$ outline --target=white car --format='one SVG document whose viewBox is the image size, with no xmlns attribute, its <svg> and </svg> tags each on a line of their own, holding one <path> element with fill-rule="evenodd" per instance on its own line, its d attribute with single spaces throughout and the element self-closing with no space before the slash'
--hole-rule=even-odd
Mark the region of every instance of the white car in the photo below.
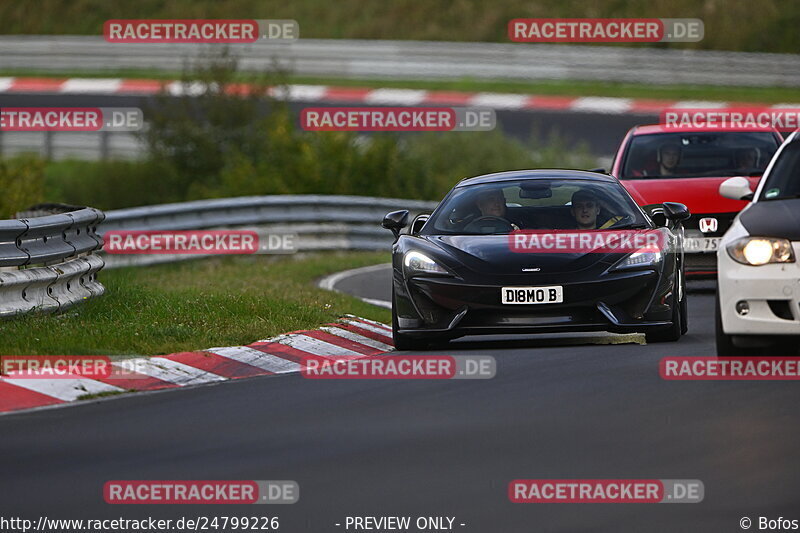
<svg viewBox="0 0 800 533">
<path fill-rule="evenodd" d="M 767 356 L 794 355 L 800 343 L 800 214 L 800 132 L 794 132 L 789 137 L 775 154 L 755 192 L 751 191 L 749 181 L 743 177 L 732 177 L 720 185 L 720 194 L 727 198 L 753 201 L 737 215 L 732 225 L 722 238 L 717 254 L 719 266 L 716 319 L 716 347 L 718 356 Z"/>
</svg>

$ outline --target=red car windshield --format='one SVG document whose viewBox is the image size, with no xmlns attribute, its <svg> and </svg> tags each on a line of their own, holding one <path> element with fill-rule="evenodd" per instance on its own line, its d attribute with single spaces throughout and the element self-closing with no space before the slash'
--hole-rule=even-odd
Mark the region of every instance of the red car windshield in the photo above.
<svg viewBox="0 0 800 533">
<path fill-rule="evenodd" d="M 771 132 L 719 132 L 693 133 L 671 133 L 640 135 L 632 138 L 625 155 L 624 166 L 620 178 L 625 179 L 708 177 L 713 176 L 757 176 L 762 174 L 780 144 Z"/>
</svg>

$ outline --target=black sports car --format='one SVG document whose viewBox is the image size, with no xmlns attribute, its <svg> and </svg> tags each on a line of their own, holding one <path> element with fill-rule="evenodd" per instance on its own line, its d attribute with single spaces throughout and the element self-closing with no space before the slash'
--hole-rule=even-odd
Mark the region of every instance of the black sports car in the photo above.
<svg viewBox="0 0 800 533">
<path fill-rule="evenodd" d="M 533 170 L 503 172 L 461 180 L 446 196 L 431 215 L 420 215 L 414 220 L 407 235 L 400 232 L 408 224 L 408 210 L 387 213 L 382 225 L 396 235 L 393 251 L 393 330 L 396 349 L 420 349 L 461 336 L 479 334 L 581 331 L 644 332 L 648 341 L 676 341 L 688 329 L 682 247 L 682 221 L 691 216 L 683 204 L 665 202 L 666 227 L 657 227 L 614 176 L 569 170 Z M 659 248 L 630 249 L 580 248 L 567 251 L 537 248 L 521 250 L 513 245 L 518 234 L 553 235 L 564 233 L 593 236 L 626 233 L 620 229 L 659 235 Z"/>
</svg>

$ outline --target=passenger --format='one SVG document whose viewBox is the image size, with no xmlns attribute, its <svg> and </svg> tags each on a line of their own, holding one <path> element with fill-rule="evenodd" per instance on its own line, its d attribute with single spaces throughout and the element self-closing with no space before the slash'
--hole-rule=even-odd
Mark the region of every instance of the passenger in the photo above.
<svg viewBox="0 0 800 533">
<path fill-rule="evenodd" d="M 572 195 L 571 208 L 571 213 L 579 230 L 606 229 L 612 226 L 624 218 L 621 216 L 613 216 L 603 223 L 598 225 L 598 217 L 601 212 L 601 205 L 598 199 L 592 192 L 584 190 L 579 190 Z"/>
<path fill-rule="evenodd" d="M 736 160 L 737 170 L 751 170 L 757 169 L 758 159 L 758 153 L 756 148 L 751 147 L 738 150 L 736 153 Z"/>
</svg>

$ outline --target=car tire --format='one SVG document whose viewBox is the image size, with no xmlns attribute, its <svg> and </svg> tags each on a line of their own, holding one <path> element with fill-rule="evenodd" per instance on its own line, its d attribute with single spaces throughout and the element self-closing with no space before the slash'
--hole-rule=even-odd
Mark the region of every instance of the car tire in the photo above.
<svg viewBox="0 0 800 533">
<path fill-rule="evenodd" d="M 715 310 L 715 330 L 716 352 L 717 357 L 742 357 L 750 355 L 755 355 L 752 349 L 740 347 L 735 344 L 733 339 L 733 335 L 729 335 L 725 333 L 722 325 L 721 312 L 721 307 L 718 288 L 716 299 Z"/>
<path fill-rule="evenodd" d="M 672 322 L 670 326 L 651 331 L 645 333 L 646 341 L 648 343 L 675 342 L 679 340 L 683 333 L 683 324 L 684 306 L 684 302 L 679 302 L 676 306 L 673 302 L 672 318 Z M 686 299 L 684 292 L 684 300 Z"/>
</svg>

